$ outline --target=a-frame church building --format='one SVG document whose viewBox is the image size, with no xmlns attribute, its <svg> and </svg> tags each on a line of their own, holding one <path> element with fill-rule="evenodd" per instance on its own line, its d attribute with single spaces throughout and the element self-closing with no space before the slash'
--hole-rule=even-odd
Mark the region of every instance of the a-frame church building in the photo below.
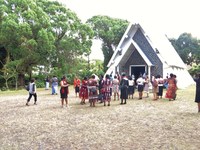
<svg viewBox="0 0 200 150">
<path fill-rule="evenodd" d="M 115 51 L 107 66 L 108 68 L 106 74 L 110 74 L 112 72 L 113 74 L 125 72 L 127 76 L 128 75 L 133 75 L 137 78 L 141 74 L 147 74 L 151 78 L 152 76 L 161 75 L 164 79 L 168 74 L 172 73 L 177 76 L 178 84 L 178 88 L 184 88 L 194 83 L 193 79 L 188 72 L 186 66 L 166 36 L 158 34 L 149 35 L 145 32 L 140 24 L 133 24 L 131 23 L 128 27 L 118 45 Z"/>
</svg>

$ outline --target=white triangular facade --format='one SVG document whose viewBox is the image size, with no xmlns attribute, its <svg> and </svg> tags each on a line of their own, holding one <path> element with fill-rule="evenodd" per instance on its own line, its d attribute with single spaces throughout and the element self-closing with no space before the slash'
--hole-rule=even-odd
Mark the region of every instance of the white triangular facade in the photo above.
<svg viewBox="0 0 200 150">
<path fill-rule="evenodd" d="M 153 75 L 161 75 L 164 79 L 168 74 L 172 73 L 177 76 L 178 84 L 178 88 L 184 88 L 194 83 L 193 79 L 188 72 L 186 66 L 168 39 L 165 35 L 153 34 L 147 34 L 141 26 L 140 24 L 133 24 L 131 23 L 128 27 L 118 45 L 114 53 L 107 66 L 108 68 L 106 74 L 112 74 L 110 73 L 116 74 L 116 72 L 123 73 L 121 72 L 126 72 L 127 75 L 138 75 L 138 73 L 146 73 L 150 77 Z"/>
</svg>

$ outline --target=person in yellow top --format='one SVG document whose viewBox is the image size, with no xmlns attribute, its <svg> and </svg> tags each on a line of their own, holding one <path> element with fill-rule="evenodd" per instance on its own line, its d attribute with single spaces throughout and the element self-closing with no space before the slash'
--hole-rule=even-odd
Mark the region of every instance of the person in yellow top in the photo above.
<svg viewBox="0 0 200 150">
<path fill-rule="evenodd" d="M 79 94 L 80 89 L 80 85 L 81 81 L 77 76 L 74 78 L 74 84 L 75 94 L 77 98 L 77 94 Z"/>
</svg>

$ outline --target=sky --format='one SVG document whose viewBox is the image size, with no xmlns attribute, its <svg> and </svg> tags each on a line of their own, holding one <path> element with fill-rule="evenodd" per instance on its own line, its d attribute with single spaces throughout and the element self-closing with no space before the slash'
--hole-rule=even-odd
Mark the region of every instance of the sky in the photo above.
<svg viewBox="0 0 200 150">
<path fill-rule="evenodd" d="M 193 37 L 200 39 L 200 10 L 199 8 L 200 4 L 200 0 L 56 0 L 62 3 L 68 8 L 77 14 L 78 17 L 84 22 L 93 16 L 98 15 L 106 15 L 114 18 L 125 19 L 133 23 L 140 23 L 141 25 L 146 27 L 153 32 L 157 32 L 165 34 L 170 38 L 178 38 L 180 34 L 185 33 L 183 32 L 191 33 Z M 99 42 L 95 42 L 95 46 L 92 48 L 99 46 L 100 44 Z"/>
</svg>

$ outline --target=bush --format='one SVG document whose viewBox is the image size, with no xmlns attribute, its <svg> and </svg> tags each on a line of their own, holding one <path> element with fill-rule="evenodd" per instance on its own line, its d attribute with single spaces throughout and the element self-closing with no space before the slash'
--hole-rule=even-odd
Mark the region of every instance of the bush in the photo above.
<svg viewBox="0 0 200 150">
<path fill-rule="evenodd" d="M 1 90 L 2 91 L 6 91 L 9 90 L 5 87 L 2 87 Z"/>
<path fill-rule="evenodd" d="M 192 76 L 193 76 L 200 72 L 200 65 L 196 65 L 192 66 L 192 67 L 189 71 L 189 72 L 191 75 Z"/>
<path fill-rule="evenodd" d="M 37 80 L 36 84 L 37 88 L 45 88 L 45 84 L 43 80 L 42 82 L 40 81 L 38 82 Z"/>
</svg>

